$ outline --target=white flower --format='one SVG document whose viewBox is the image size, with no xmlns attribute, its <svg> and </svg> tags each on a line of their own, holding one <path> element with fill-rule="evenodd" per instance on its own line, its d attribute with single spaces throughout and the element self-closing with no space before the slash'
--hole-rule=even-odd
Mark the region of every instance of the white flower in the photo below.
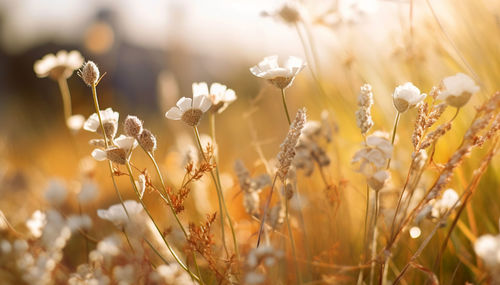
<svg viewBox="0 0 500 285">
<path fill-rule="evenodd" d="M 260 62 L 256 65 L 250 68 L 251 73 L 260 78 L 267 79 L 271 83 L 277 87 L 281 89 L 285 89 L 291 85 L 296 75 L 306 66 L 305 62 L 301 59 L 297 57 L 292 56 L 288 57 L 282 67 L 279 66 L 278 61 L 278 56 L 275 55 L 266 57 Z"/>
<path fill-rule="evenodd" d="M 424 93 L 421 94 L 419 89 L 410 82 L 408 82 L 395 88 L 393 95 L 393 101 L 394 105 L 398 111 L 398 112 L 402 113 L 413 107 L 426 98 L 426 94 Z"/>
<path fill-rule="evenodd" d="M 440 218 L 444 215 L 445 215 L 447 211 L 452 209 L 455 205 L 456 202 L 458 207 L 459 203 L 459 195 L 452 189 L 448 189 L 446 190 L 445 190 L 441 198 L 435 201 L 432 208 L 431 216 L 435 218 Z"/>
<path fill-rule="evenodd" d="M 135 138 L 126 136 L 125 135 L 121 135 L 113 141 L 116 146 L 112 146 L 105 150 L 98 149 L 94 149 L 92 153 L 91 152 L 92 157 L 98 161 L 104 161 L 106 158 L 113 162 L 120 164 L 125 164 L 130 156 L 132 150 L 136 148 L 138 144 Z"/>
<path fill-rule="evenodd" d="M 390 178 L 390 174 L 388 171 L 384 170 L 380 170 L 367 179 L 367 183 L 370 187 L 376 191 L 382 189 L 386 181 Z"/>
<path fill-rule="evenodd" d="M 42 235 L 42 231 L 45 226 L 47 223 L 46 215 L 45 213 L 40 211 L 41 210 L 38 210 L 33 213 L 31 218 L 30 219 L 26 221 L 26 225 L 30 231 L 31 235 L 36 238 L 40 237 Z"/>
<path fill-rule="evenodd" d="M 51 205 L 56 206 L 60 205 L 66 199 L 67 193 L 66 188 L 63 182 L 63 181 L 56 179 L 51 179 L 44 194 L 45 201 L 46 199 Z"/>
<path fill-rule="evenodd" d="M 86 178 L 82 183 L 80 190 L 77 195 L 77 200 L 82 204 L 86 204 L 95 199 L 98 194 L 98 187 L 97 185 L 92 179 Z"/>
<path fill-rule="evenodd" d="M 168 110 L 165 115 L 168 119 L 175 120 L 182 120 L 187 124 L 191 126 L 196 126 L 199 122 L 203 114 L 210 108 L 212 104 L 209 98 L 207 97 L 208 93 L 208 88 L 206 85 L 194 83 L 192 86 L 193 92 L 193 99 L 184 97 L 183 97 L 176 102 L 177 107 L 173 107 Z"/>
<path fill-rule="evenodd" d="M 78 51 L 74 50 L 68 53 L 67 51 L 61 49 L 56 55 L 50 54 L 45 55 L 42 59 L 38 60 L 34 63 L 34 70 L 38 77 L 46 77 L 48 76 L 52 79 L 56 80 L 69 78 L 72 74 L 74 70 L 76 70 L 81 67 L 84 61 L 83 57 Z"/>
<path fill-rule="evenodd" d="M 112 222 L 115 226 L 119 227 L 123 226 L 128 223 L 128 217 L 124 209 L 122 204 L 116 204 L 111 206 L 106 210 L 101 209 L 97 210 L 97 215 L 101 218 Z M 124 201 L 124 205 L 127 211 L 131 218 L 140 214 L 143 210 L 142 205 L 132 200 Z"/>
<path fill-rule="evenodd" d="M 442 81 L 442 86 L 443 90 L 438 93 L 437 99 L 445 101 L 448 105 L 459 108 L 466 104 L 470 98 L 473 94 L 479 91 L 479 86 L 476 86 L 474 81 L 468 76 L 462 73 L 455 74 L 457 75 L 444 78 Z"/>
<path fill-rule="evenodd" d="M 393 147 L 391 143 L 387 138 L 387 134 L 380 132 L 376 132 L 366 138 L 366 142 L 367 146 L 356 153 L 353 158 L 352 163 L 359 163 L 359 167 L 357 171 L 363 174 L 368 178 L 373 176 L 377 172 L 385 168 L 387 164 L 388 159 L 391 159 Z"/>
<path fill-rule="evenodd" d="M 73 115 L 67 119 L 66 124 L 69 129 L 74 132 L 77 132 L 82 128 L 85 121 L 85 119 L 83 115 L 77 114 L 78 115 Z"/>
<path fill-rule="evenodd" d="M 236 96 L 234 91 L 226 86 L 219 83 L 212 83 L 209 90 L 206 82 L 202 82 L 200 83 L 193 83 L 193 90 L 196 89 L 199 94 L 203 94 L 209 98 L 212 104 L 211 111 L 215 113 L 220 113 L 225 110 L 230 103 L 236 100 Z"/>
<path fill-rule="evenodd" d="M 100 111 L 102 121 L 106 134 L 109 139 L 113 139 L 116 134 L 118 127 L 119 113 L 114 111 L 110 108 L 108 108 L 103 111 Z M 82 129 L 92 132 L 102 133 L 98 115 L 94 112 L 85 122 Z"/>
<path fill-rule="evenodd" d="M 482 259 L 483 259 L 486 265 L 491 268 L 498 266 L 500 263 L 500 258 L 499 254 L 500 252 L 500 240 L 499 236 L 494 236 L 489 234 L 481 236 L 477 239 L 474 245 L 474 249 L 477 255 Z"/>
</svg>

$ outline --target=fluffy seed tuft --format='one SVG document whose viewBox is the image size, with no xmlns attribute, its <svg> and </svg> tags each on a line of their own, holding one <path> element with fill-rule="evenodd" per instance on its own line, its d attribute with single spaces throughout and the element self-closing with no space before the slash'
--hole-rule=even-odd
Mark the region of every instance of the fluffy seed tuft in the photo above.
<svg viewBox="0 0 500 285">
<path fill-rule="evenodd" d="M 87 61 L 78 73 L 78 74 L 82 79 L 88 86 L 92 86 L 96 84 L 99 78 L 100 73 L 98 68 L 94 62 L 92 61 Z"/>
</svg>

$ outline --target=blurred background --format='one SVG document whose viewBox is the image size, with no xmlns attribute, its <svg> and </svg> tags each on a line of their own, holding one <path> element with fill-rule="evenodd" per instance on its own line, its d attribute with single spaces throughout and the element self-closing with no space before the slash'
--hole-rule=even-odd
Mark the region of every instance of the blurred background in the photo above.
<svg viewBox="0 0 500 285">
<path fill-rule="evenodd" d="M 111 107 L 121 115 L 120 122 L 129 114 L 139 116 L 159 139 L 157 157 L 165 169 L 182 167 L 169 165 L 182 137 L 191 137 L 191 130 L 182 123 L 165 119 L 164 114 L 182 96 L 191 97 L 191 83 L 200 81 L 219 82 L 235 90 L 238 100 L 217 118 L 217 134 L 221 155 L 221 169 L 226 175 L 231 197 L 236 196 L 232 166 L 235 159 L 242 158 L 255 174 L 265 171 L 255 150 L 255 143 L 261 145 L 267 160 L 275 157 L 287 130 L 278 90 L 250 73 L 248 69 L 267 55 L 298 56 L 308 61 L 308 67 L 298 75 L 292 87 L 287 90 L 287 99 L 292 114 L 301 106 L 307 107 L 310 119 L 319 120 L 321 111 L 326 109 L 336 130 L 330 177 L 337 183 L 350 180 L 343 197 L 345 205 L 356 205 L 355 201 L 364 200 L 363 179 L 351 169 L 350 160 L 362 141 L 355 123 L 356 99 L 361 85 L 368 82 L 373 86 L 375 130 L 390 131 L 395 115 L 391 95 L 396 86 L 410 81 L 427 93 L 445 77 L 460 72 L 470 75 L 481 88 L 455 121 L 457 128 L 447 134 L 437 147 L 437 159 L 442 161 L 454 151 L 474 115 L 474 109 L 500 87 L 500 0 L 309 0 L 287 2 L 297 6 L 303 19 L 300 25 L 288 21 L 277 13 L 285 2 L 262 0 L 121 0 L 0 0 L 0 179 L 0 206 L 5 209 L 29 208 L 43 203 L 37 197 L 49 177 L 76 179 L 81 158 L 89 155 L 93 148 L 87 142 L 94 135 L 82 131 L 74 136 L 65 127 L 62 102 L 57 83 L 47 78 L 39 79 L 33 71 L 33 63 L 47 54 L 63 50 L 79 50 L 86 60 L 94 60 L 105 75 L 98 88 L 101 109 Z M 397 171 L 408 167 L 415 110 L 402 116 L 393 163 Z M 93 113 L 91 90 L 74 74 L 68 80 L 74 114 L 81 114 L 86 117 Z M 485 177 L 488 190 L 473 203 L 485 203 L 492 197 L 499 197 L 498 156 Z M 101 202 L 95 206 L 116 200 L 104 165 L 100 165 L 95 177 L 102 181 Z M 491 217 L 484 222 L 485 228 L 495 232 L 500 209 L 499 204 L 486 204 Z M 364 216 L 364 201 L 357 207 L 345 206 L 344 210 L 356 217 Z M 466 179 L 478 163 L 473 159 L 460 170 Z M 312 179 L 302 181 L 318 188 L 316 199 L 320 199 L 321 181 Z M 29 196 L 34 197 L 12 205 L 11 198 Z M 202 122 L 200 131 L 208 133 L 207 122 Z M 444 117 L 449 118 L 454 114 L 450 107 Z M 178 178 L 169 176 L 169 182 L 179 183 Z M 404 178 L 393 177 L 396 184 Z M 348 239 L 337 233 L 339 240 Z M 240 208 L 238 201 L 232 208 Z M 147 161 L 138 155 L 138 161 Z"/>
</svg>

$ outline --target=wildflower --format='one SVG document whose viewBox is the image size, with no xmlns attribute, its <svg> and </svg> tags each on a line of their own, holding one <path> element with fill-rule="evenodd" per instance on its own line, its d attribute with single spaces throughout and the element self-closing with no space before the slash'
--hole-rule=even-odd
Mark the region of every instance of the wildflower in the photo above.
<svg viewBox="0 0 500 285">
<path fill-rule="evenodd" d="M 356 122 L 358 127 L 360 128 L 363 135 L 367 133 L 374 124 L 371 115 L 370 109 L 373 104 L 373 95 L 371 91 L 371 86 L 368 84 L 364 84 L 361 88 L 358 98 L 358 106 L 360 107 L 356 113 Z"/>
<path fill-rule="evenodd" d="M 300 136 L 302 128 L 303 128 L 306 121 L 306 112 L 305 108 L 303 108 L 298 110 L 295 119 L 290 126 L 289 131 L 284 141 L 280 147 L 280 151 L 277 156 L 278 162 L 278 170 L 277 175 L 283 182 L 285 179 L 287 174 L 296 153 L 296 146 Z"/>
<path fill-rule="evenodd" d="M 68 217 L 66 221 L 68 226 L 71 230 L 73 232 L 75 232 L 81 229 L 89 229 L 92 225 L 92 221 L 88 215 L 72 215 Z"/>
<path fill-rule="evenodd" d="M 34 65 L 34 70 L 37 76 L 42 78 L 47 76 L 54 80 L 65 79 L 70 77 L 73 73 L 76 70 L 82 66 L 84 60 L 82 56 L 78 51 L 74 50 L 68 53 L 67 51 L 61 49 L 56 55 L 50 54 L 45 55 L 42 59 L 36 61 Z"/>
<path fill-rule="evenodd" d="M 77 132 L 82 128 L 85 121 L 85 119 L 83 115 L 77 114 L 78 115 L 73 115 L 67 119 L 66 124 L 69 130 L 74 131 L 72 132 Z"/>
<path fill-rule="evenodd" d="M 500 254 L 499 256 L 500 248 L 500 235 L 495 236 L 490 234 L 480 236 L 475 242 L 474 245 L 474 250 L 478 256 L 483 260 L 485 265 L 490 272 L 492 279 L 491 284 L 500 284 Z"/>
<path fill-rule="evenodd" d="M 119 113 L 114 111 L 110 108 L 108 108 L 103 111 L 100 111 L 100 114 L 107 138 L 112 139 L 115 137 L 118 127 Z M 102 132 L 98 115 L 94 112 L 85 122 L 83 128 L 88 131 L 93 132 L 102 133 Z"/>
<path fill-rule="evenodd" d="M 234 91 L 226 86 L 219 83 L 212 83 L 209 91 L 207 83 L 203 82 L 199 83 L 193 83 L 193 90 L 197 89 L 196 93 L 203 94 L 211 101 L 212 105 L 209 111 L 216 113 L 220 113 L 224 111 L 230 103 L 236 100 L 236 96 Z"/>
<path fill-rule="evenodd" d="M 385 184 L 385 182 L 389 179 L 390 175 L 389 171 L 384 170 L 380 170 L 367 179 L 367 183 L 370 187 L 376 191 L 382 189 Z"/>
<path fill-rule="evenodd" d="M 38 210 L 33 213 L 31 218 L 30 219 L 26 221 L 26 225 L 30 231 L 31 235 L 36 238 L 40 237 L 42 234 L 43 229 L 47 223 L 46 213 L 39 211 L 41 210 Z"/>
<path fill-rule="evenodd" d="M 363 174 L 368 177 L 371 177 L 377 171 L 385 168 L 387 164 L 387 160 L 391 158 L 393 148 L 390 141 L 387 138 L 387 134 L 380 132 L 376 132 L 366 138 L 366 147 L 356 152 L 353 158 L 352 163 L 359 163 L 359 167 L 357 171 Z"/>
<path fill-rule="evenodd" d="M 254 249 L 250 251 L 247 257 L 246 265 L 249 269 L 245 277 L 245 284 L 263 284 L 266 280 L 266 275 L 262 274 L 258 269 L 259 265 L 261 264 L 266 267 L 271 267 L 277 263 L 279 259 L 283 258 L 283 253 L 274 249 L 270 246 L 262 246 Z"/>
<path fill-rule="evenodd" d="M 293 164 L 297 169 L 301 169 L 305 171 L 305 175 L 308 176 L 312 175 L 316 163 L 321 167 L 330 165 L 330 159 L 323 148 L 320 146 L 319 141 L 322 136 L 328 143 L 329 139 L 329 135 L 324 131 L 325 125 L 317 121 L 307 121 L 303 128 L 296 147 L 296 154 L 294 158 Z"/>
<path fill-rule="evenodd" d="M 87 61 L 79 71 L 78 74 L 82 79 L 88 86 L 94 86 L 98 82 L 100 73 L 98 68 L 94 62 L 92 61 Z"/>
<path fill-rule="evenodd" d="M 487 267 L 492 268 L 500 266 L 500 258 L 497 253 L 500 252 L 500 240 L 499 236 L 495 236 L 488 234 L 482 236 L 477 239 L 474 245 L 474 249 L 476 253 L 485 263 Z"/>
<path fill-rule="evenodd" d="M 196 284 L 186 272 L 181 269 L 179 265 L 175 263 L 172 263 L 167 265 L 163 264 L 157 267 L 156 270 L 151 273 L 150 276 L 151 281 L 157 282 L 156 284 Z"/>
<path fill-rule="evenodd" d="M 102 161 L 108 159 L 113 162 L 119 164 L 125 164 L 127 160 L 128 160 L 132 150 L 137 146 L 137 141 L 133 138 L 122 135 L 113 141 L 117 146 L 112 146 L 105 150 L 98 149 L 94 149 L 91 155 L 98 161 Z"/>
<path fill-rule="evenodd" d="M 138 143 L 148 152 L 154 152 L 156 149 L 157 145 L 157 141 L 155 136 L 149 130 L 145 129 L 144 129 L 138 138 Z"/>
<path fill-rule="evenodd" d="M 80 204 L 86 204 L 95 199 L 98 194 L 98 190 L 97 185 L 93 180 L 86 178 L 82 183 L 81 187 L 78 193 L 77 194 L 77 199 Z"/>
<path fill-rule="evenodd" d="M 125 135 L 136 138 L 138 138 L 141 133 L 143 130 L 143 124 L 141 120 L 137 117 L 128 115 L 124 122 L 124 131 Z"/>
<path fill-rule="evenodd" d="M 256 76 L 261 78 L 266 79 L 272 84 L 278 88 L 282 89 L 286 89 L 292 84 L 295 77 L 306 65 L 304 61 L 297 57 L 292 56 L 288 57 L 283 66 L 284 67 L 280 67 L 278 63 L 278 56 L 268 56 L 256 65 L 250 68 L 251 73 Z"/>
<path fill-rule="evenodd" d="M 62 180 L 52 179 L 49 183 L 46 190 L 44 194 L 44 198 L 53 206 L 58 206 L 63 203 L 66 198 L 67 194 L 67 190 Z"/>
<path fill-rule="evenodd" d="M 404 84 L 397 87 L 396 88 L 393 94 L 393 102 L 398 112 L 402 113 L 415 106 L 420 102 L 424 100 L 427 95 L 423 93 L 421 94 L 419 89 L 411 83 L 408 82 Z"/>
<path fill-rule="evenodd" d="M 282 6 L 277 9 L 273 11 L 265 11 L 260 14 L 263 16 L 267 16 L 277 18 L 288 24 L 293 25 L 301 21 L 302 19 L 300 12 L 297 6 L 291 3 L 284 3 Z"/>
<path fill-rule="evenodd" d="M 459 197 L 455 190 L 451 189 L 446 189 L 448 190 L 445 190 L 441 198 L 435 201 L 432 208 L 431 216 L 434 218 L 438 219 L 444 216 L 448 211 L 453 209 L 454 206 L 455 208 L 455 204 L 459 205 Z"/>
<path fill-rule="evenodd" d="M 124 205 L 127 211 L 131 218 L 138 215 L 142 213 L 143 209 L 141 205 L 135 201 L 131 200 L 126 200 L 122 206 L 122 204 L 116 204 L 111 206 L 106 210 L 101 209 L 97 210 L 97 215 L 102 219 L 112 222 L 115 226 L 120 227 L 125 226 L 128 222 L 128 217 L 123 207 Z"/>
<path fill-rule="evenodd" d="M 210 108 L 212 104 L 210 100 L 206 95 L 205 90 L 201 89 L 196 83 L 192 85 L 193 93 L 193 98 L 194 99 L 183 97 L 176 102 L 177 107 L 173 107 L 168 110 L 165 115 L 168 119 L 175 120 L 181 120 L 190 126 L 197 126 L 200 120 L 202 115 Z"/>
<path fill-rule="evenodd" d="M 476 86 L 474 81 L 468 76 L 462 73 L 455 74 L 457 75 L 447 77 L 442 80 L 442 88 L 443 90 L 438 93 L 437 99 L 445 101 L 449 105 L 454 107 L 459 108 L 466 104 L 474 93 L 478 92 L 480 88 Z"/>
</svg>

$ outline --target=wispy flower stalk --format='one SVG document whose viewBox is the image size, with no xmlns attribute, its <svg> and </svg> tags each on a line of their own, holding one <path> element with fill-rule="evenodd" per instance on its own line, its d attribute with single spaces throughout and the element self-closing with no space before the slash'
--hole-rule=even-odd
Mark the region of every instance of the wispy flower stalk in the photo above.
<svg viewBox="0 0 500 285">
<path fill-rule="evenodd" d="M 274 188 L 277 179 L 278 177 L 282 181 L 283 185 L 286 185 L 285 180 L 296 152 L 295 153 L 295 148 L 297 144 L 303 127 L 306 121 L 306 112 L 304 107 L 303 109 L 299 109 L 294 120 L 290 126 L 289 131 L 284 141 L 280 147 L 280 151 L 277 157 L 278 159 L 278 169 L 275 175 L 265 206 L 259 231 L 257 243 L 257 247 L 259 247 L 264 227 L 270 206 L 270 204 Z"/>
</svg>

